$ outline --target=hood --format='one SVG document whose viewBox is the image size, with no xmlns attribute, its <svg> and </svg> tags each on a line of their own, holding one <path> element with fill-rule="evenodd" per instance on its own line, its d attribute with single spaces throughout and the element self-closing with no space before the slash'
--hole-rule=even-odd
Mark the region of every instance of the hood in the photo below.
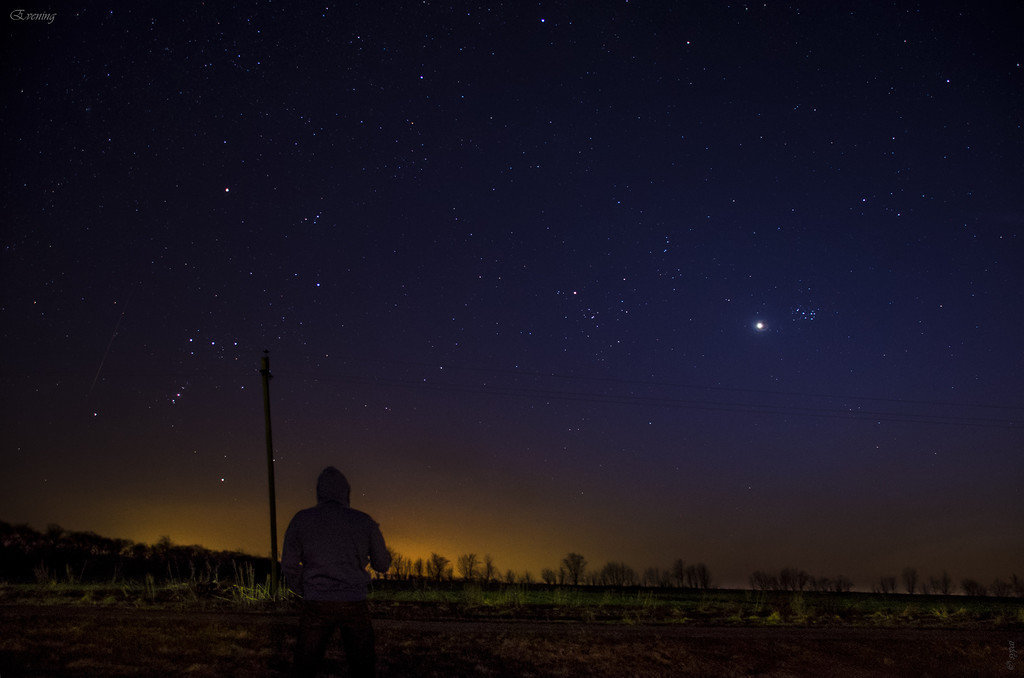
<svg viewBox="0 0 1024 678">
<path fill-rule="evenodd" d="M 321 473 L 318 479 L 317 486 L 317 502 L 320 503 L 331 501 L 340 502 L 344 507 L 349 507 L 350 495 L 350 486 L 345 476 L 337 469 L 333 467 L 327 467 Z"/>
</svg>

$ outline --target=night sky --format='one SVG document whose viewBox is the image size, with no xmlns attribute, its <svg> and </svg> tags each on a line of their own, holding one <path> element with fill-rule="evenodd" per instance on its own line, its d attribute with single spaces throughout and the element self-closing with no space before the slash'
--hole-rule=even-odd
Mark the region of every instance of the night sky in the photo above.
<svg viewBox="0 0 1024 678">
<path fill-rule="evenodd" d="M 1024 13 L 1019 2 L 615 3 L 107 3 L 3 10 L 2 167 L 0 520 L 129 538 L 269 553 L 261 355 L 269 349 L 280 536 L 294 511 L 313 503 L 318 470 L 335 464 L 353 484 L 353 505 L 374 515 L 391 546 L 406 556 L 492 554 L 498 567 L 535 575 L 576 550 L 596 569 L 611 559 L 643 568 L 704 561 L 718 585 L 744 584 L 752 570 L 797 566 L 817 575 L 847 574 L 861 588 L 906 566 L 988 582 L 1024 570 L 1024 43 Z"/>
</svg>

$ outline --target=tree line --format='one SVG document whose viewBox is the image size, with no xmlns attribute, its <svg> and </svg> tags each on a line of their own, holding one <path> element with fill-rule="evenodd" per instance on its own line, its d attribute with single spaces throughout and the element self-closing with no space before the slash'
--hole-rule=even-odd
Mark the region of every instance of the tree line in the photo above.
<svg viewBox="0 0 1024 678">
<path fill-rule="evenodd" d="M 0 581 L 48 583 L 58 581 L 70 583 L 139 580 L 148 576 L 173 581 L 232 581 L 242 567 L 262 579 L 270 573 L 270 560 L 236 551 L 216 551 L 197 546 L 176 545 L 166 536 L 153 544 L 103 537 L 92 532 L 71 532 L 51 523 L 44 531 L 0 521 Z M 443 582 L 461 581 L 483 584 L 531 584 L 620 587 L 641 586 L 706 590 L 714 587 L 710 572 L 703 562 L 688 564 L 678 558 L 668 568 L 648 567 L 640 573 L 622 561 L 611 561 L 592 569 L 584 556 L 571 551 L 553 567 L 543 568 L 538 578 L 528 571 L 500 570 L 491 554 L 463 553 L 454 560 L 435 552 L 426 558 L 410 558 L 392 550 L 392 563 L 388 572 L 380 576 L 386 579 Z M 1024 597 L 1024 580 L 1015 574 L 987 585 L 966 577 L 957 582 L 946 572 L 925 578 L 916 568 L 906 567 L 899 576 L 880 576 L 870 587 L 873 592 L 884 594 L 908 593 L 952 595 L 959 592 L 969 596 Z M 853 591 L 854 583 L 844 575 L 816 577 L 799 568 L 788 567 L 778 571 L 756 571 L 749 576 L 750 589 L 765 591 L 809 591 L 845 593 Z"/>
<path fill-rule="evenodd" d="M 481 557 L 474 553 L 462 553 L 454 561 L 433 551 L 427 558 L 409 558 L 391 549 L 392 565 L 384 577 L 395 580 L 455 581 L 456 576 L 463 581 L 479 583 L 532 584 L 622 587 L 638 586 L 704 589 L 712 588 L 710 571 L 704 563 L 686 564 L 679 558 L 667 569 L 652 567 L 639 573 L 624 562 L 610 561 L 597 569 L 587 569 L 588 561 L 579 553 L 571 552 L 561 559 L 557 568 L 542 568 L 539 579 L 527 570 L 518 573 L 510 569 L 501 572 L 490 553 Z"/>
<path fill-rule="evenodd" d="M 232 580 L 241 567 L 263 579 L 270 571 L 270 560 L 235 551 L 215 551 L 194 545 L 186 546 L 174 544 L 169 537 L 163 536 L 153 545 L 125 539 L 107 538 L 92 532 L 68 531 L 53 523 L 41 532 L 26 525 L 13 525 L 0 521 L 0 580 L 10 582 L 64 583 L 101 582 L 117 582 L 127 580 L 141 580 L 147 577 L 172 581 L 201 581 L 215 583 L 222 579 Z"/>
<path fill-rule="evenodd" d="M 945 570 L 936 576 L 930 576 L 926 579 L 913 567 L 905 567 L 899 579 L 892 575 L 881 576 L 871 584 L 871 592 L 883 594 L 894 594 L 900 592 L 898 586 L 902 583 L 902 592 L 912 595 L 917 594 L 953 595 L 959 591 L 968 596 L 1024 597 L 1024 580 L 1014 573 L 1006 580 L 998 578 L 987 586 L 972 578 L 963 578 L 957 584 Z M 842 575 L 831 577 L 815 577 L 803 570 L 789 567 L 776 572 L 756 571 L 750 575 L 749 582 L 752 589 L 766 591 L 808 591 L 845 593 L 852 590 L 854 582 Z"/>
</svg>

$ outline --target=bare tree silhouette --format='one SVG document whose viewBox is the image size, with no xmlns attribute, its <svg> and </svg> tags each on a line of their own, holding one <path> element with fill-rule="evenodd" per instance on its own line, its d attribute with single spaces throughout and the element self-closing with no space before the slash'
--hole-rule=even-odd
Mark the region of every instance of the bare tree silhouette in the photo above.
<svg viewBox="0 0 1024 678">
<path fill-rule="evenodd" d="M 498 571 L 495 565 L 493 557 L 489 554 L 485 554 L 483 561 L 482 572 L 482 579 L 485 584 L 489 583 L 498 576 Z"/>
<path fill-rule="evenodd" d="M 838 575 L 831 580 L 832 587 L 832 591 L 838 593 L 849 593 L 852 589 L 854 582 L 844 575 Z"/>
<path fill-rule="evenodd" d="M 685 585 L 685 565 L 683 559 L 678 559 L 671 565 L 671 577 L 675 586 L 682 587 Z"/>
<path fill-rule="evenodd" d="M 585 569 L 587 562 L 581 554 L 571 552 L 564 557 L 562 561 L 562 565 L 565 569 L 568 582 L 575 586 L 579 584 Z"/>
<path fill-rule="evenodd" d="M 647 587 L 665 587 L 670 585 L 670 577 L 668 571 L 663 571 L 657 567 L 647 567 L 641 578 L 641 585 Z"/>
<path fill-rule="evenodd" d="M 449 564 L 449 559 L 436 553 L 432 553 L 426 563 L 426 576 L 439 582 L 444 578 L 447 572 Z"/>
<path fill-rule="evenodd" d="M 884 594 L 890 594 L 895 592 L 896 588 L 896 578 L 892 576 L 882 576 L 875 587 L 873 587 L 876 592 Z"/>
<path fill-rule="evenodd" d="M 479 561 L 475 553 L 468 553 L 459 556 L 457 560 L 457 567 L 460 575 L 464 580 L 471 581 L 476 579 Z"/>
<path fill-rule="evenodd" d="M 608 562 L 602 569 L 599 576 L 602 585 L 611 586 L 633 586 L 636 582 L 636 573 L 631 567 L 621 562 Z"/>
<path fill-rule="evenodd" d="M 1011 584 L 997 577 L 993 582 L 989 588 L 989 592 L 992 596 L 1001 597 L 1009 597 L 1013 591 Z"/>
<path fill-rule="evenodd" d="M 966 596 L 983 596 L 987 595 L 987 588 L 981 583 L 969 578 L 961 579 L 961 588 Z"/>
<path fill-rule="evenodd" d="M 758 570 L 752 573 L 749 577 L 749 581 L 752 589 L 761 591 L 776 590 L 779 588 L 779 582 L 777 577 L 766 572 Z"/>
<path fill-rule="evenodd" d="M 394 579 L 402 579 L 404 570 L 408 567 L 408 559 L 403 556 L 398 552 L 390 548 L 386 548 L 391 559 L 391 565 L 385 576 Z"/>
<path fill-rule="evenodd" d="M 693 574 L 696 588 L 703 589 L 709 589 L 711 584 L 710 579 L 710 572 L 707 566 L 701 562 L 693 566 Z"/>
<path fill-rule="evenodd" d="M 935 592 L 945 595 L 950 595 L 952 588 L 952 582 L 951 578 L 947 572 L 943 571 L 939 577 L 931 577 L 930 580 L 931 589 Z"/>
<path fill-rule="evenodd" d="M 779 588 L 783 590 L 798 591 L 803 591 L 807 586 L 811 578 L 807 572 L 801 569 L 789 567 L 780 571 L 778 578 Z"/>
<path fill-rule="evenodd" d="M 690 588 L 705 589 L 710 588 L 710 574 L 708 568 L 704 563 L 696 563 L 698 564 L 686 566 L 685 571 L 685 585 Z"/>
<path fill-rule="evenodd" d="M 918 578 L 918 574 L 916 569 L 912 567 L 905 567 L 902 573 L 902 578 L 904 587 L 908 594 L 914 594 L 917 587 Z"/>
</svg>

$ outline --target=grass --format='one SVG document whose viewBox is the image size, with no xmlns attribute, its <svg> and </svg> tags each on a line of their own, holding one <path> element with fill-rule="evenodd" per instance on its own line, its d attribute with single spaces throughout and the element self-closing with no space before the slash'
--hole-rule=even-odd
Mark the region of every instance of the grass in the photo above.
<svg viewBox="0 0 1024 678">
<path fill-rule="evenodd" d="M 555 587 L 540 585 L 506 585 L 453 582 L 442 583 L 377 581 L 373 584 L 369 600 L 376 616 L 399 618 L 437 618 L 563 620 L 573 621 L 746 626 L 843 626 L 925 628 L 1024 628 L 1024 600 L 1015 598 L 920 595 L 889 595 L 858 593 L 771 592 L 740 590 L 694 590 L 643 588 Z M 149 574 L 142 580 L 101 584 L 83 583 L 72 576 L 62 581 L 51 578 L 36 584 L 0 584 L 0 603 L 155 606 L 195 609 L 270 609 L 295 605 L 295 595 L 286 592 L 275 599 L 271 594 L 269 578 L 260 579 L 252 567 L 239 566 L 230 580 L 209 580 L 201 578 L 158 580 Z"/>
<path fill-rule="evenodd" d="M 736 590 L 697 591 L 643 588 L 614 589 L 532 586 L 482 586 L 478 584 L 443 583 L 435 586 L 411 586 L 398 582 L 378 582 L 370 596 L 371 603 L 385 615 L 406 606 L 415 606 L 423 613 L 448 618 L 504 618 L 557 619 L 582 621 L 757 626 L 840 626 L 928 628 L 972 627 L 1024 628 L 1024 600 L 1001 598 L 971 598 L 963 596 L 885 595 L 861 593 L 759 592 Z"/>
<path fill-rule="evenodd" d="M 1008 640 L 1024 630 L 1024 600 L 946 596 L 758 592 L 737 590 L 609 589 L 447 582 L 436 584 L 376 581 L 371 596 L 371 612 L 378 630 L 379 675 L 469 676 L 644 675 L 650 676 L 775 674 L 945 675 L 951 665 L 964 670 L 962 675 L 991 675 L 1004 670 Z M 50 580 L 34 584 L 0 584 L 0 675 L 101 675 L 284 676 L 289 672 L 298 615 L 294 597 L 271 597 L 268 582 L 249 569 L 240 567 L 228 581 L 154 579 L 97 584 Z M 343 657 L 338 648 L 329 653 L 326 672 L 344 674 Z"/>
<path fill-rule="evenodd" d="M 255 568 L 250 564 L 240 566 L 234 564 L 234 583 L 230 586 L 231 599 L 235 604 L 246 607 L 263 606 L 274 603 L 276 599 L 283 600 L 288 597 L 287 592 L 282 592 L 275 597 L 269 575 L 261 581 L 256 580 Z"/>
<path fill-rule="evenodd" d="M 171 578 L 162 581 L 148 574 L 139 580 L 126 580 L 104 583 L 50 580 L 34 584 L 0 584 L 0 604 L 64 605 L 69 604 L 108 606 L 124 605 L 134 607 L 166 607 L 180 609 L 232 608 L 237 609 L 269 607 L 293 597 L 281 595 L 277 600 L 271 595 L 269 577 L 259 582 L 252 568 L 241 567 L 237 572 L 235 579 L 227 581 L 180 580 Z"/>
</svg>

